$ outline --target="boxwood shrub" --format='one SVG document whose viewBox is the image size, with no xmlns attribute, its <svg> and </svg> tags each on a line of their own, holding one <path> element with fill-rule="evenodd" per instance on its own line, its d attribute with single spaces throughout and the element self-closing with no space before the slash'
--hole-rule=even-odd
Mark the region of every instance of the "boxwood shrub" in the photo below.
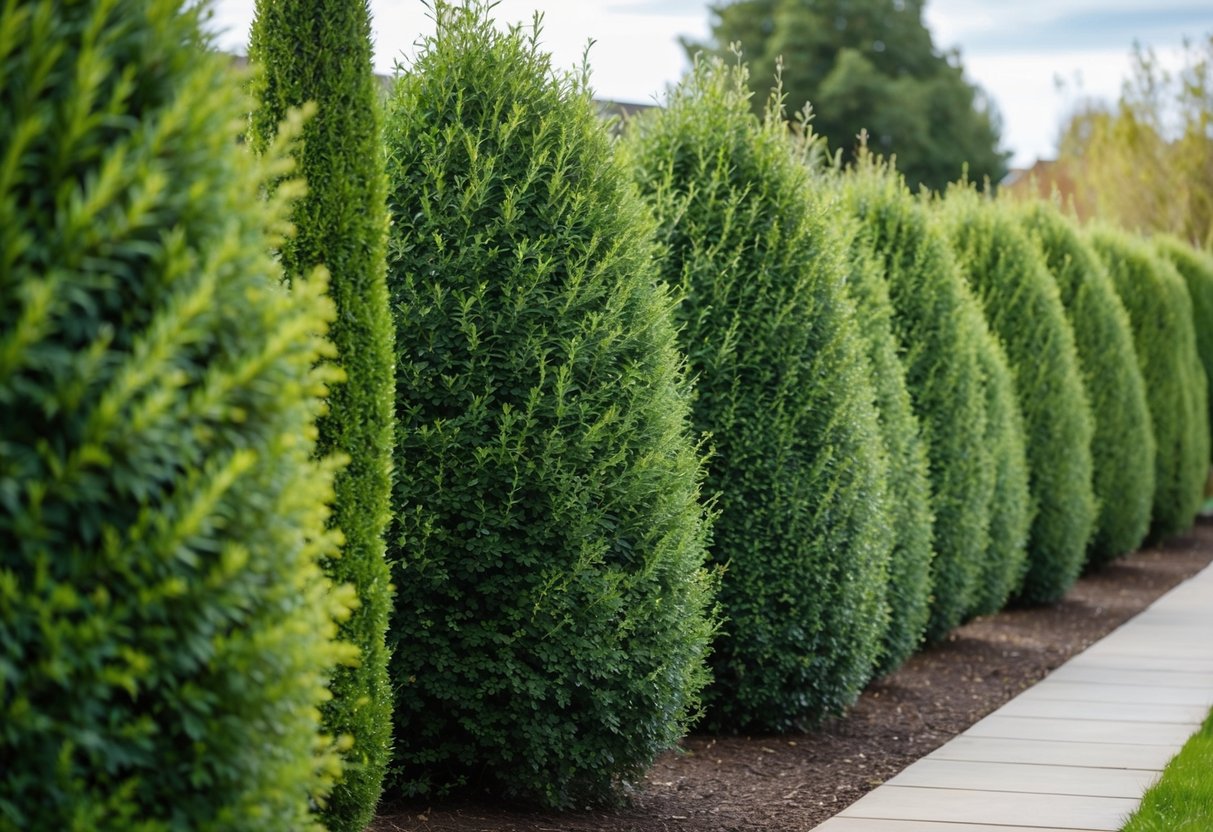
<svg viewBox="0 0 1213 832">
<path fill-rule="evenodd" d="M 1074 335 L 1084 384 L 1091 407 L 1094 431 L 1092 444 L 1093 484 L 1098 513 L 1087 556 L 1088 563 L 1095 567 L 1136 549 L 1148 533 L 1154 489 L 1154 441 L 1144 384 L 1134 348 L 1129 318 L 1102 264 L 1073 224 L 1048 202 L 1031 202 L 1018 209 L 1019 220 L 1038 246 L 1057 285 Z"/>
<path fill-rule="evenodd" d="M 313 367 L 328 351 L 321 336 L 332 313 L 320 280 L 300 279 L 289 297 L 268 251 L 284 221 L 285 204 L 259 198 L 267 177 L 283 172 L 279 151 L 258 162 L 237 147 L 239 121 L 249 108 L 228 65 L 199 31 L 199 6 L 175 0 L 121 0 L 71 3 L 33 0 L 0 5 L 0 381 L 0 828 L 14 830 L 230 830 L 321 830 L 313 811 L 339 761 L 319 732 L 319 708 L 333 664 L 351 657 L 332 639 L 349 593 L 330 594 L 318 560 L 335 553 L 335 537 L 324 531 L 333 465 L 314 460 L 315 422 L 328 372 Z"/>
<path fill-rule="evenodd" d="M 298 171 L 307 181 L 307 193 L 291 209 L 296 232 L 280 249 L 287 280 L 294 281 L 322 263 L 328 268 L 336 317 L 329 334 L 346 381 L 332 390 L 318 426 L 318 454 L 341 453 L 350 461 L 337 475 L 331 525 L 344 535 L 341 555 L 324 562 L 333 583 L 353 585 L 359 604 L 338 630 L 342 639 L 360 648 L 359 662 L 337 667 L 329 685 L 333 698 L 322 708 L 325 732 L 353 740 L 344 757 L 343 774 L 322 814 L 330 832 L 359 832 L 369 823 L 378 800 L 390 751 L 392 692 L 388 682 L 385 634 L 392 597 L 383 537 L 389 516 L 391 451 L 394 432 L 392 327 L 385 280 L 386 204 L 378 87 L 372 68 L 369 12 L 365 0 L 259 0 L 250 43 L 250 59 L 259 71 L 255 78 L 257 105 L 251 124 L 252 145 L 261 150 L 273 141 L 290 108 L 315 102 L 317 111 L 304 125 L 302 140 L 291 147 Z"/>
<path fill-rule="evenodd" d="M 884 633 L 885 584 L 892 534 L 885 501 L 887 464 L 871 384 L 871 371 L 846 286 L 849 274 L 846 240 L 835 227 L 836 210 L 793 152 L 784 120 L 773 104 L 762 120 L 750 110 L 744 68 L 705 58 L 669 94 L 664 107 L 629 125 L 625 148 L 641 191 L 655 211 L 664 248 L 663 273 L 683 298 L 678 310 L 683 345 L 698 383 L 694 407 L 695 428 L 711 434 L 715 451 L 710 466 L 709 489 L 720 495 L 713 558 L 727 567 L 720 594 L 725 623 L 712 657 L 715 680 L 708 693 L 708 724 L 720 730 L 783 730 L 816 722 L 850 704 L 869 677 Z"/>
<path fill-rule="evenodd" d="M 1027 545 L 1033 514 L 1026 453 L 1024 424 L 1011 372 L 1004 351 L 995 338 L 979 338 L 979 359 L 984 382 L 987 423 L 985 436 L 993 473 L 988 550 L 979 572 L 978 583 L 969 616 L 986 615 L 999 611 L 1021 587 L 1028 563 Z"/>
<path fill-rule="evenodd" d="M 1080 372 L 1075 341 L 1057 290 L 1039 252 L 1006 208 L 985 198 L 969 185 L 950 188 L 937 213 L 956 253 L 960 270 L 980 301 L 990 328 L 1005 350 L 1023 417 L 1033 515 L 1028 542 L 1028 566 L 1017 598 L 1028 603 L 1050 603 L 1062 597 L 1081 572 L 1096 513 L 1092 483 L 1092 417 Z"/>
<path fill-rule="evenodd" d="M 1173 264 L 1185 282 L 1192 304 L 1198 354 L 1208 383 L 1213 383 L 1213 256 L 1198 250 L 1173 237 L 1160 237 L 1156 242 L 1159 252 Z M 1213 396 L 1209 396 L 1210 402 L 1210 420 L 1213 424 Z"/>
<path fill-rule="evenodd" d="M 671 295 L 657 284 L 651 225 L 598 117 L 583 75 L 558 74 L 538 44 L 539 30 L 495 29 L 486 3 L 435 5 L 436 31 L 394 89 L 385 123 L 389 186 L 389 284 L 396 325 L 398 445 L 390 549 L 395 560 L 396 612 L 389 631 L 396 698 L 394 783 L 397 793 L 428 796 L 456 789 L 558 807 L 611 799 L 617 784 L 638 778 L 656 754 L 676 742 L 697 710 L 712 629 L 711 575 L 704 570 L 709 516 L 700 501 L 702 458 L 689 426 L 688 390 L 673 323 Z"/>
<path fill-rule="evenodd" d="M 898 345 L 892 329 L 893 311 L 881 267 L 874 252 L 857 242 L 858 222 L 852 220 L 851 277 L 849 285 L 872 370 L 881 435 L 888 454 L 888 506 L 893 542 L 889 563 L 888 603 L 889 621 L 875 670 L 879 675 L 896 669 L 920 646 L 930 614 L 932 541 L 932 516 L 929 472 L 926 448 L 906 384 L 906 369 L 898 355 Z"/>
<path fill-rule="evenodd" d="M 989 501 L 994 479 L 986 436 L 985 397 L 975 333 L 983 331 L 975 304 L 956 270 L 947 242 L 895 170 L 867 155 L 847 175 L 844 191 L 844 211 L 861 221 L 858 243 L 874 253 L 884 274 L 893 311 L 892 326 L 905 367 L 907 388 L 927 447 L 934 519 L 931 612 L 926 635 L 931 642 L 943 638 L 972 608 L 988 545 Z"/>
<path fill-rule="evenodd" d="M 1196 349 L 1191 300 L 1182 279 L 1172 265 L 1143 240 L 1110 228 L 1096 228 L 1089 233 L 1091 242 L 1107 270 L 1130 319 L 1137 358 L 1142 373 L 1155 441 L 1155 481 L 1149 539 L 1157 540 L 1189 528 L 1201 502 L 1208 463 L 1209 444 L 1206 382 Z"/>
</svg>

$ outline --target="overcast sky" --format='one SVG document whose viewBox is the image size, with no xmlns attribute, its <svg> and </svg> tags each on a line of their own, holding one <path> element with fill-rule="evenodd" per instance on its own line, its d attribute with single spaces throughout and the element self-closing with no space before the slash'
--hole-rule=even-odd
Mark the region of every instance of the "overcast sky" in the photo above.
<svg viewBox="0 0 1213 832">
<path fill-rule="evenodd" d="M 1054 154 L 1060 122 L 1075 98 L 1076 81 L 1086 95 L 1115 99 L 1129 65 L 1129 54 L 1135 39 L 1155 47 L 1166 62 L 1176 63 L 1183 36 L 1198 38 L 1213 31 L 1213 3 L 1208 0 L 1158 0 L 1153 4 L 1124 0 L 927 0 L 926 19 L 940 48 L 959 48 L 968 76 L 991 93 L 1003 117 L 1003 146 L 1014 151 L 1015 165 Z M 600 97 L 639 102 L 657 101 L 666 85 L 679 79 L 687 64 L 677 36 L 701 39 L 708 35 L 708 0 L 501 0 L 495 12 L 500 22 L 530 21 L 535 9 L 544 13 L 544 42 L 559 66 L 570 67 L 579 61 L 588 39 L 596 40 L 590 54 L 594 90 Z M 371 0 L 376 42 L 376 68 L 389 73 L 397 60 L 407 63 L 416 42 L 433 28 L 422 0 Z M 213 25 L 224 48 L 244 51 L 255 0 L 213 0 Z M 1057 90 L 1056 78 L 1067 80 L 1069 93 Z M 788 102 L 794 110 L 803 102 Z"/>
</svg>

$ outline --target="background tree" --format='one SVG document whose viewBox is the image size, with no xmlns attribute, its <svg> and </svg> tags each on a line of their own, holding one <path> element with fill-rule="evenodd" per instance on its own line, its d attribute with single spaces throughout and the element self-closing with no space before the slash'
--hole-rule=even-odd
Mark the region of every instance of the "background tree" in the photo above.
<svg viewBox="0 0 1213 832">
<path fill-rule="evenodd" d="M 251 133 L 253 147 L 264 150 L 291 109 L 314 101 L 317 113 L 305 123 L 302 139 L 291 146 L 308 191 L 291 209 L 295 232 L 280 248 L 286 278 L 293 282 L 322 263 L 330 273 L 329 292 L 338 313 L 329 334 L 346 381 L 330 390 L 327 412 L 318 421 L 317 453 L 345 455 L 349 461 L 336 478 L 331 524 L 345 539 L 340 556 L 326 560 L 325 569 L 335 584 L 352 584 L 359 604 L 340 629 L 342 639 L 356 645 L 362 654 L 356 664 L 336 668 L 330 686 L 333 696 L 323 709 L 325 729 L 334 735 L 352 737 L 342 778 L 324 810 L 325 821 L 333 832 L 352 832 L 364 828 L 374 813 L 390 753 L 392 689 L 388 682 L 385 637 L 391 600 L 390 576 L 384 553 L 384 532 L 389 517 L 391 448 L 394 434 L 392 329 L 385 278 L 386 204 L 378 92 L 373 70 L 367 0 L 258 0 L 250 45 L 257 101 Z"/>
<path fill-rule="evenodd" d="M 499 30 L 489 17 L 490 2 L 435 3 L 436 31 L 395 86 L 386 123 L 390 209 L 389 284 L 396 321 L 398 444 L 391 546 L 399 611 L 391 626 L 393 680 L 397 690 L 394 781 L 400 792 L 423 795 L 459 788 L 561 807 L 611 799 L 620 783 L 638 779 L 656 754 L 676 743 L 697 710 L 711 635 L 712 581 L 704 570 L 709 516 L 699 501 L 702 464 L 689 427 L 689 396 L 668 292 L 658 284 L 651 224 L 590 98 L 586 75 L 556 72 L 539 44 L 539 28 Z"/>
<path fill-rule="evenodd" d="M 1151 48 L 1138 47 L 1134 49 L 1131 72 L 1117 103 L 1110 107 L 1092 101 L 1081 104 L 1061 132 L 1060 153 L 1077 185 L 1076 201 L 1085 213 L 1137 232 L 1168 232 L 1198 247 L 1213 248 L 1213 33 L 1186 45 L 1184 63 L 1176 73 L 1165 69 Z"/>
<path fill-rule="evenodd" d="M 886 506 L 886 458 L 871 385 L 871 370 L 848 292 L 848 241 L 836 224 L 836 206 L 794 153 L 787 124 L 773 101 L 761 120 L 751 110 L 744 66 L 705 56 L 668 96 L 665 105 L 630 123 L 624 148 L 642 192 L 658 218 L 664 276 L 684 299 L 677 309 L 683 346 L 697 381 L 693 410 L 696 429 L 711 433 L 714 449 L 707 486 L 720 497 L 712 557 L 727 566 L 720 593 L 724 624 L 712 656 L 715 680 L 707 695 L 709 724 L 725 730 L 789 730 L 843 710 L 869 679 L 884 630 L 886 570 L 893 535 Z"/>
<path fill-rule="evenodd" d="M 971 178 L 997 182 L 1005 175 L 1008 154 L 999 150 L 1001 126 L 994 106 L 981 90 L 965 80 L 958 53 L 938 51 L 922 18 L 923 0 L 737 0 L 711 5 L 711 38 L 707 43 L 683 42 L 689 56 L 701 51 L 727 57 L 732 43 L 739 43 L 744 57 L 751 63 L 754 92 L 763 93 L 769 86 L 781 58 L 784 91 L 793 110 L 809 102 L 815 114 L 814 130 L 851 158 L 860 132 L 866 129 L 872 149 L 884 156 L 896 154 L 897 166 L 912 189 L 924 184 L 937 190 L 960 177 L 967 163 Z"/>
<path fill-rule="evenodd" d="M 315 364 L 331 351 L 321 336 L 332 313 L 321 279 L 299 278 L 289 295 L 269 251 L 285 224 L 287 187 L 269 202 L 261 197 L 267 179 L 285 173 L 280 147 L 258 159 L 237 147 L 238 129 L 250 106 L 227 60 L 198 29 L 205 5 L 178 0 L 22 1 L 0 5 L 0 213 L 0 762 L 0 829 L 21 830 L 298 832 L 323 828 L 311 811 L 339 762 L 320 735 L 318 713 L 334 663 L 351 657 L 334 642 L 334 616 L 350 598 L 333 595 L 317 561 L 335 552 L 335 535 L 325 531 L 333 465 L 315 460 L 315 421 L 331 370 Z"/>
</svg>

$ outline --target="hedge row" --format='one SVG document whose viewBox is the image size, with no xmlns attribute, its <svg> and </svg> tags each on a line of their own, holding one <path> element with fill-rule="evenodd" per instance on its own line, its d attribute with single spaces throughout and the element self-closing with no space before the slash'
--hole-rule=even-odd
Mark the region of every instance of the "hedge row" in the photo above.
<svg viewBox="0 0 1213 832">
<path fill-rule="evenodd" d="M 263 73 L 247 154 L 235 130 L 251 109 L 198 32 L 198 6 L 179 0 L 16 1 L 0 7 L 0 510 L 0 759 L 22 760 L 0 783 L 0 828 L 358 829 L 371 813 L 385 765 L 389 795 L 510 797 L 554 808 L 611 801 L 701 713 L 714 730 L 794 730 L 844 710 L 867 681 L 971 616 L 1062 595 L 1080 569 L 1187 526 L 1198 506 L 1210 455 L 1206 376 L 1197 351 L 1213 268 L 1174 241 L 1149 244 L 1103 229 L 1086 238 L 1053 207 L 1009 208 L 960 186 L 943 199 L 914 198 L 892 166 L 866 156 L 850 171 L 820 169 L 813 139 L 793 139 L 775 95 L 761 118 L 748 105 L 744 68 L 706 60 L 616 144 L 599 120 L 583 73 L 555 72 L 535 30 L 495 28 L 489 2 L 434 5 L 437 30 L 396 83 L 380 137 L 368 70 L 366 3 L 338 4 L 319 19 L 286 11 L 327 6 L 261 1 L 254 53 Z M 311 186 L 288 231 L 289 149 Z M 313 25 L 335 60 L 297 63 Z M 306 98 L 320 102 L 311 127 L 280 115 Z M 385 646 L 386 557 L 396 591 Z M 387 448 L 396 443 L 386 534 Z"/>
</svg>

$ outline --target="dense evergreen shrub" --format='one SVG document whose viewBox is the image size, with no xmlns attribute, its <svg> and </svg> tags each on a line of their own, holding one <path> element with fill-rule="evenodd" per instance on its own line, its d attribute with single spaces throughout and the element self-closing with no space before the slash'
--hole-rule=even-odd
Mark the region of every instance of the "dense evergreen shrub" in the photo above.
<svg viewBox="0 0 1213 832">
<path fill-rule="evenodd" d="M 926 633 L 929 641 L 943 638 L 972 609 L 988 545 L 989 502 L 994 473 L 985 439 L 987 429 L 977 336 L 984 328 L 974 302 L 957 272 L 945 239 L 931 222 L 925 208 L 911 196 L 898 173 L 867 155 L 845 176 L 844 210 L 861 221 L 858 243 L 875 253 L 885 276 L 893 309 L 892 326 L 906 371 L 906 383 L 927 449 L 934 517 L 931 614 Z"/>
<path fill-rule="evenodd" d="M 327 349 L 321 337 L 331 310 L 320 281 L 300 278 L 289 298 L 268 252 L 284 222 L 285 203 L 258 197 L 266 178 L 283 174 L 279 150 L 259 162 L 237 148 L 238 121 L 248 110 L 239 85 L 199 30 L 199 7 L 176 0 L 120 0 L 70 3 L 31 0 L 0 5 L 0 321 L 0 828 L 11 830 L 282 830 L 320 830 L 310 808 L 336 772 L 337 758 L 319 732 L 319 707 L 333 663 L 350 657 L 332 638 L 349 593 L 331 594 L 318 562 L 333 553 L 336 541 L 325 529 L 333 466 L 314 460 L 315 420 L 327 372 L 312 369 Z"/>
<path fill-rule="evenodd" d="M 657 287 L 651 225 L 597 115 L 584 78 L 557 73 L 538 44 L 539 31 L 496 30 L 482 2 L 463 7 L 435 5 L 437 29 L 392 93 L 386 124 L 389 183 L 389 287 L 396 319 L 398 450 L 390 549 L 396 560 L 397 613 L 389 630 L 397 698 L 394 782 L 403 794 L 435 794 L 457 787 L 562 806 L 609 798 L 618 781 L 636 779 L 657 753 L 677 741 L 696 710 L 712 631 L 710 575 L 704 570 L 708 517 L 698 498 L 703 466 L 689 427 L 689 398 L 667 290 Z"/>
<path fill-rule="evenodd" d="M 392 693 L 388 681 L 385 636 L 392 594 L 383 538 L 389 515 L 394 386 L 392 332 L 385 278 L 386 215 L 384 169 L 377 83 L 373 72 L 367 0 L 258 0 L 249 57 L 259 71 L 255 78 L 257 105 L 252 121 L 251 141 L 260 151 L 270 144 L 290 109 L 314 101 L 318 112 L 305 123 L 302 140 L 292 148 L 308 192 L 291 210 L 296 232 L 280 249 L 286 276 L 292 282 L 322 263 L 331 274 L 329 292 L 338 313 L 329 333 L 346 380 L 329 394 L 327 411 L 319 421 L 318 454 L 343 453 L 350 462 L 337 476 L 331 524 L 345 537 L 340 556 L 325 561 L 326 572 L 335 584 L 354 586 L 359 604 L 339 630 L 342 639 L 360 648 L 359 662 L 337 668 L 329 684 L 334 698 L 323 707 L 325 732 L 353 738 L 345 756 L 343 778 L 334 789 L 322 816 L 332 832 L 357 832 L 369 823 L 379 796 L 390 751 Z"/>
<path fill-rule="evenodd" d="M 1209 437 L 1207 425 L 1206 382 L 1197 354 L 1191 300 L 1181 278 L 1172 265 L 1142 240 L 1109 228 L 1097 228 L 1090 233 L 1090 240 L 1110 276 L 1129 317 L 1151 417 L 1155 442 L 1155 476 L 1150 537 L 1156 540 L 1188 529 L 1200 506 L 1208 463 Z"/>
<path fill-rule="evenodd" d="M 1062 597 L 1081 571 L 1096 514 L 1092 482 L 1092 418 L 1081 376 L 1074 338 L 1057 290 L 1039 252 L 1007 209 L 982 196 L 969 186 L 954 186 L 937 213 L 956 253 L 959 268 L 981 303 L 988 325 L 1006 352 L 1023 420 L 1033 514 L 1028 543 L 1028 566 L 1017 597 L 1028 603 L 1049 603 Z"/>
<path fill-rule="evenodd" d="M 1163 236 L 1157 240 L 1156 244 L 1160 253 L 1171 262 L 1185 282 L 1192 305 L 1197 347 L 1207 384 L 1213 384 L 1213 258 L 1208 253 L 1197 250 L 1177 239 Z M 1213 425 L 1213 395 L 1210 395 L 1209 419 Z"/>
<path fill-rule="evenodd" d="M 1093 485 L 1098 511 L 1095 527 L 1088 549 L 1087 563 L 1097 566 L 1138 548 L 1148 531 L 1154 490 L 1154 439 L 1145 392 L 1128 317 L 1104 267 L 1073 224 L 1048 202 L 1030 202 L 1017 209 L 1019 220 L 1039 248 L 1055 281 L 1074 334 L 1084 385 L 1091 406 L 1094 434 L 1092 443 Z"/>
<path fill-rule="evenodd" d="M 847 289 L 847 241 L 835 226 L 836 209 L 794 154 L 784 120 L 772 105 L 763 121 L 750 110 L 743 68 L 705 59 L 670 93 L 663 108 L 629 125 L 626 151 L 636 178 L 658 217 L 665 275 L 684 298 L 679 308 L 682 341 L 697 380 L 694 425 L 714 438 L 708 486 L 721 495 L 713 556 L 727 568 L 720 594 L 725 625 L 712 657 L 716 680 L 709 692 L 709 721 L 716 729 L 782 730 L 814 722 L 849 705 L 870 676 L 884 630 L 886 569 L 893 538 L 886 506 L 886 464 L 866 354 Z"/>
<path fill-rule="evenodd" d="M 1002 348 L 994 337 L 979 338 L 979 359 L 984 381 L 987 422 L 985 435 L 993 474 L 988 549 L 980 569 L 977 587 L 969 615 L 986 615 L 999 611 L 1020 588 L 1028 565 L 1027 545 L 1033 514 L 1023 420 L 1016 393 L 1013 376 Z"/>
<path fill-rule="evenodd" d="M 889 621 L 875 672 L 882 675 L 901 665 L 921 644 L 930 613 L 932 541 L 932 516 L 929 471 L 925 445 L 906 384 L 906 370 L 898 355 L 898 345 L 892 330 L 892 308 L 882 270 L 874 252 L 862 245 L 852 245 L 851 257 L 852 275 L 849 284 L 872 372 L 882 439 L 888 454 L 888 504 L 893 543 L 889 564 L 888 603 Z"/>
</svg>

